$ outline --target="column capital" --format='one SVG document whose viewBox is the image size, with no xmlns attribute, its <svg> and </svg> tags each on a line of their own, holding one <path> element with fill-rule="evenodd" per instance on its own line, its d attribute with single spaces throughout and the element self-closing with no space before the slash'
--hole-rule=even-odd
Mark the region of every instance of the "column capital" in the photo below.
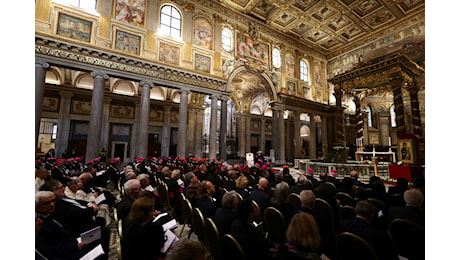
<svg viewBox="0 0 460 260">
<path fill-rule="evenodd" d="M 71 98 L 73 95 L 73 93 L 68 91 L 60 91 L 59 94 L 61 97 L 66 97 Z"/>
<path fill-rule="evenodd" d="M 210 97 L 212 99 L 217 99 L 221 96 L 218 94 L 211 94 Z"/>
<path fill-rule="evenodd" d="M 230 100 L 230 96 L 228 95 L 221 95 L 220 98 L 221 101 L 229 101 Z"/>
<path fill-rule="evenodd" d="M 38 67 L 40 66 L 44 68 L 45 69 L 50 69 L 50 64 L 46 62 L 40 61 L 35 61 L 35 65 Z"/>
<path fill-rule="evenodd" d="M 154 86 L 153 82 L 152 82 L 141 80 L 139 83 L 139 85 L 143 87 L 147 87 L 152 88 Z"/>
<path fill-rule="evenodd" d="M 101 71 L 94 71 L 89 74 L 94 78 L 99 77 L 100 77 L 104 79 L 104 80 L 108 80 L 109 78 L 109 76 L 105 73 Z"/>
<path fill-rule="evenodd" d="M 180 88 L 179 91 L 180 94 L 184 94 L 184 93 L 188 95 L 189 94 L 192 92 L 188 89 L 182 88 Z"/>
</svg>

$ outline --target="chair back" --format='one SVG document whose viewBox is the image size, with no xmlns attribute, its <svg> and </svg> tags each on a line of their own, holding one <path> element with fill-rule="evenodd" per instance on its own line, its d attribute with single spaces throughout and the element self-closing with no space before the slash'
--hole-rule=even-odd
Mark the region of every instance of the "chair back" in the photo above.
<svg viewBox="0 0 460 260">
<path fill-rule="evenodd" d="M 330 186 L 333 190 L 333 194 L 336 194 L 337 190 L 336 185 L 331 182 L 325 182 L 326 184 Z"/>
<path fill-rule="evenodd" d="M 411 221 L 403 219 L 394 219 L 389 225 L 389 232 L 391 236 L 397 252 L 401 256 L 411 259 L 425 259 L 425 232 L 424 228 L 417 224 Z"/>
<path fill-rule="evenodd" d="M 286 229 L 284 216 L 282 214 L 279 210 L 273 207 L 267 207 L 264 212 L 264 218 L 265 226 L 267 233 L 267 238 L 273 243 L 284 243 L 286 238 Z"/>
<path fill-rule="evenodd" d="M 248 187 L 255 188 L 256 185 L 256 181 L 254 176 L 253 175 L 249 175 L 247 176 L 248 180 Z"/>
<path fill-rule="evenodd" d="M 262 213 L 258 204 L 255 200 L 252 200 L 252 203 L 256 209 L 258 213 L 256 218 L 253 220 L 256 221 L 257 223 L 261 222 L 262 217 L 261 213 L 262 215 Z"/>
<path fill-rule="evenodd" d="M 350 206 L 355 207 L 356 202 L 355 201 L 353 198 L 353 197 L 346 193 L 342 192 L 338 192 L 334 197 L 340 201 L 340 205 L 343 206 L 347 205 Z"/>
<path fill-rule="evenodd" d="M 119 219 L 117 225 L 117 229 L 118 235 L 120 239 L 123 239 L 123 232 L 122 232 L 123 230 L 122 223 L 123 225 L 122 220 L 123 219 Z"/>
<path fill-rule="evenodd" d="M 118 224 L 118 217 L 117 208 L 115 207 L 113 207 L 113 214 L 115 223 Z"/>
<path fill-rule="evenodd" d="M 321 217 L 328 223 L 331 225 L 335 233 L 335 224 L 333 212 L 331 207 L 329 203 L 323 199 L 319 198 L 316 198 L 314 210 L 316 214 L 317 214 Z"/>
<path fill-rule="evenodd" d="M 365 240 L 358 236 L 352 233 L 344 232 L 337 235 L 337 247 L 339 255 L 341 259 L 366 260 L 377 260 L 379 259 L 375 251 Z"/>
<path fill-rule="evenodd" d="M 187 199 L 185 199 L 184 202 L 185 208 L 186 218 L 188 222 L 188 224 L 190 228 L 188 236 L 189 239 L 190 237 L 192 232 L 194 232 L 193 218 L 194 212 L 193 214 L 193 209 L 189 200 Z"/>
<path fill-rule="evenodd" d="M 272 188 L 269 189 L 267 193 L 268 194 L 270 198 L 272 198 L 275 190 L 276 189 L 272 187 Z"/>
<path fill-rule="evenodd" d="M 214 222 L 211 218 L 206 218 L 205 221 L 205 235 L 208 247 L 208 249 L 213 257 L 214 260 L 218 260 L 222 259 L 222 256 L 220 236 L 219 232 Z"/>
<path fill-rule="evenodd" d="M 301 202 L 300 195 L 295 193 L 290 193 L 287 198 L 289 202 L 294 208 L 295 209 L 299 209 L 301 206 Z"/>
<path fill-rule="evenodd" d="M 388 207 L 384 202 L 378 199 L 374 198 L 368 198 L 367 200 L 373 204 L 376 208 L 375 215 L 374 213 L 373 225 L 378 228 L 381 228 L 385 230 L 387 229 L 388 225 L 387 219 Z"/>
<path fill-rule="evenodd" d="M 344 220 L 348 219 L 352 219 L 356 217 L 356 215 L 355 208 L 351 206 L 347 205 L 345 205 L 340 208 L 338 212 L 339 219 Z"/>
<path fill-rule="evenodd" d="M 122 253 L 121 238 L 119 237 L 116 238 L 116 242 L 117 254 L 118 260 L 122 260 Z"/>
<path fill-rule="evenodd" d="M 196 208 L 194 208 L 193 211 L 193 220 L 192 224 L 193 228 L 193 233 L 194 231 L 198 238 L 198 240 L 202 241 L 205 246 L 206 246 L 205 233 L 204 232 L 205 227 L 204 218 L 200 209 Z"/>
<path fill-rule="evenodd" d="M 222 238 L 222 255 L 224 260 L 245 260 L 245 256 L 242 248 L 239 243 L 233 236 L 229 234 L 225 234 Z"/>
</svg>

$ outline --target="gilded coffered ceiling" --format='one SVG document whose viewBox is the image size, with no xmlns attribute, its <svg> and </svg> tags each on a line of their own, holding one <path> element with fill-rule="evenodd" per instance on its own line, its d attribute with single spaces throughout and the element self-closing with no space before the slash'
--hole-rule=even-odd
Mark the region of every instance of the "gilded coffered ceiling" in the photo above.
<svg viewBox="0 0 460 260">
<path fill-rule="evenodd" d="M 371 41 L 378 37 L 382 37 L 394 31 L 424 19 L 425 9 L 425 0 L 420 0 L 220 0 L 221 4 L 248 15 L 260 21 L 281 32 L 289 35 L 303 43 L 330 57 L 337 55 L 345 50 L 349 50 Z"/>
</svg>

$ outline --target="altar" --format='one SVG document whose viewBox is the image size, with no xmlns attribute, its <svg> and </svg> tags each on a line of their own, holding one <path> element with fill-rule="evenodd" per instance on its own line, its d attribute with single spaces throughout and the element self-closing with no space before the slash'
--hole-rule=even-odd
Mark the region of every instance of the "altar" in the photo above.
<svg viewBox="0 0 460 260">
<path fill-rule="evenodd" d="M 355 157 L 357 161 L 372 161 L 372 157 L 377 157 L 379 162 L 391 162 L 396 163 L 396 156 L 394 152 L 376 152 L 372 151 L 374 152 L 355 152 Z"/>
</svg>

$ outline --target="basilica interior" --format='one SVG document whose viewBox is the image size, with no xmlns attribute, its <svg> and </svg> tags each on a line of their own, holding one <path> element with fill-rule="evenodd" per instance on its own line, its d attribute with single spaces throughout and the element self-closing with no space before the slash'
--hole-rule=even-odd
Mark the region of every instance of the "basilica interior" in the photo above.
<svg viewBox="0 0 460 260">
<path fill-rule="evenodd" d="M 54 148 L 56 157 L 72 154 L 82 156 L 89 160 L 98 156 L 101 150 L 107 152 L 108 161 L 116 157 L 126 163 L 140 157 L 204 157 L 212 159 L 242 159 L 249 153 L 259 152 L 272 157 L 277 164 L 292 162 L 295 158 L 315 160 L 337 155 L 337 151 L 346 150 L 345 160 L 360 160 L 365 154 L 395 152 L 393 160 L 424 165 L 425 110 L 425 0 L 348 0 L 330 1 L 308 0 L 105 0 L 83 1 L 61 0 L 35 0 L 35 104 L 36 154 L 41 155 Z M 400 140 L 410 140 L 418 156 L 416 161 L 401 157 Z"/>
</svg>

